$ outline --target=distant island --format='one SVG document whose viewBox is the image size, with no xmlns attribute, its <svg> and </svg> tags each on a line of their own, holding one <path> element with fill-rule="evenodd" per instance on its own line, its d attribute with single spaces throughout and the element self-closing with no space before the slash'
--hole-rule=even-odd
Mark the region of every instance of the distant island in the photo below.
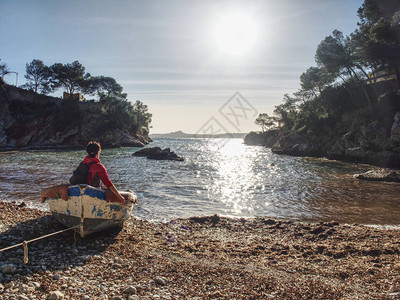
<svg viewBox="0 0 400 300">
<path fill-rule="evenodd" d="M 182 131 L 174 131 L 176 132 L 172 132 L 164 134 L 150 134 L 151 139 L 152 138 L 243 138 L 248 134 L 246 133 L 233 133 L 213 134 L 191 134 L 185 133 Z"/>
</svg>

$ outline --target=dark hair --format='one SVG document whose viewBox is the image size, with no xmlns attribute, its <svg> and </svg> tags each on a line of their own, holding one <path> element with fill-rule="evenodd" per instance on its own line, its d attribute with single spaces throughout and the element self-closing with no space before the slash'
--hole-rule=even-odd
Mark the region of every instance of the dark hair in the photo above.
<svg viewBox="0 0 400 300">
<path fill-rule="evenodd" d="M 86 152 L 88 153 L 89 157 L 96 157 L 99 152 L 101 151 L 101 147 L 100 143 L 95 141 L 92 141 L 88 143 L 86 147 Z"/>
</svg>

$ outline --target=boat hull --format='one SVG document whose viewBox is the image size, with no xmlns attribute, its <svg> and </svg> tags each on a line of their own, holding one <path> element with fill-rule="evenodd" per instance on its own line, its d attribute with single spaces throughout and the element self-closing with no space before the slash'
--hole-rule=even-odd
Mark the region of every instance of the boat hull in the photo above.
<svg viewBox="0 0 400 300">
<path fill-rule="evenodd" d="M 116 226 L 122 226 L 123 222 L 131 216 L 133 205 L 132 201 L 127 201 L 123 204 L 115 202 L 106 202 L 106 193 L 104 190 L 87 185 L 75 185 L 68 187 L 68 200 L 50 198 L 48 201 L 50 210 L 55 218 L 60 222 L 67 227 L 76 227 L 75 230 L 83 237 L 95 232 L 101 231 Z M 132 193 L 136 200 L 136 195 Z"/>
</svg>

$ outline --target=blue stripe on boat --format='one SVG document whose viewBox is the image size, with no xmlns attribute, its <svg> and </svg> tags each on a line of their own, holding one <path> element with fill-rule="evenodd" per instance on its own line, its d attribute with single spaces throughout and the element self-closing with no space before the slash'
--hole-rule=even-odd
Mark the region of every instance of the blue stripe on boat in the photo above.
<svg viewBox="0 0 400 300">
<path fill-rule="evenodd" d="M 79 186 L 69 186 L 68 189 L 68 196 L 80 196 L 81 194 Z"/>
<path fill-rule="evenodd" d="M 119 205 L 114 204 L 110 204 L 109 207 L 110 211 L 120 211 L 123 207 Z"/>
<path fill-rule="evenodd" d="M 91 196 L 89 197 L 94 197 L 102 200 L 106 200 L 106 195 L 105 191 L 97 189 L 89 188 L 89 187 L 84 190 L 84 195 Z"/>
</svg>

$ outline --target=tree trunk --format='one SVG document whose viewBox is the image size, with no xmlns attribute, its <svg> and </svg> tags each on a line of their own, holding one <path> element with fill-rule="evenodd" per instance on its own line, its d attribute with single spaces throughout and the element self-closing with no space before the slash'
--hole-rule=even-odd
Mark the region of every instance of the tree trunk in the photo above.
<svg viewBox="0 0 400 300">
<path fill-rule="evenodd" d="M 366 98 L 368 104 L 368 108 L 371 114 L 372 117 L 373 115 L 373 110 L 372 103 L 367 91 L 366 90 L 362 82 L 358 77 L 354 70 L 352 70 L 349 66 L 347 69 L 350 73 L 350 75 L 352 71 L 354 75 L 354 77 L 363 91 L 364 94 Z"/>
<path fill-rule="evenodd" d="M 361 66 L 357 65 L 356 66 L 357 68 L 362 71 L 362 73 L 366 76 L 367 80 L 367 83 L 368 81 L 371 85 L 373 91 L 375 95 L 375 97 L 377 97 L 377 93 L 375 89 L 374 85 L 372 85 L 372 79 L 370 77 L 364 70 Z"/>
<path fill-rule="evenodd" d="M 396 78 L 397 88 L 399 88 L 400 90 L 400 70 L 399 66 L 397 62 L 395 62 L 394 65 L 394 69 Z"/>
<path fill-rule="evenodd" d="M 372 81 L 370 77 L 361 66 L 357 64 L 356 66 L 366 77 L 368 82 L 369 80 L 370 84 Z"/>
</svg>

